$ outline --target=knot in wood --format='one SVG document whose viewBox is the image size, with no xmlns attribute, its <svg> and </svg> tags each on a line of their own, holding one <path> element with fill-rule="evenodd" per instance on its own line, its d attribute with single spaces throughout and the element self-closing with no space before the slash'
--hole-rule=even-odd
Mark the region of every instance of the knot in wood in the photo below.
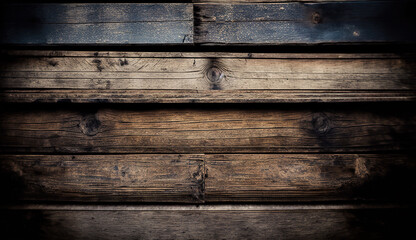
<svg viewBox="0 0 416 240">
<path fill-rule="evenodd" d="M 80 123 L 79 126 L 81 130 L 85 135 L 92 136 L 96 135 L 99 131 L 100 125 L 101 127 L 101 122 L 97 119 L 95 115 L 87 115 L 82 118 Z"/>
<path fill-rule="evenodd" d="M 212 67 L 208 69 L 206 74 L 208 79 L 212 82 L 214 83 L 218 83 L 219 82 L 223 79 L 224 75 L 224 74 L 221 70 L 216 67 Z"/>
<path fill-rule="evenodd" d="M 321 18 L 320 14 L 318 12 L 314 12 L 312 15 L 312 21 L 315 25 L 316 24 L 320 23 L 322 19 Z"/>
<path fill-rule="evenodd" d="M 323 113 L 318 113 L 320 114 L 315 114 L 312 119 L 312 124 L 315 131 L 319 136 L 323 136 L 327 134 L 331 131 L 332 127 L 331 125 L 332 125 L 330 120 L 327 115 Z"/>
</svg>

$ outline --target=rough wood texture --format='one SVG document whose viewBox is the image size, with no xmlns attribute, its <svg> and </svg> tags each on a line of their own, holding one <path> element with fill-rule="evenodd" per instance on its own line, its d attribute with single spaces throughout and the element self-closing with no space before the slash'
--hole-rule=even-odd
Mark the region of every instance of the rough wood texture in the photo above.
<svg viewBox="0 0 416 240">
<path fill-rule="evenodd" d="M 358 0 L 192 0 L 192 2 L 197 3 L 246 3 L 274 3 L 293 2 L 310 2 L 308 3 L 314 2 L 318 2 L 316 3 L 323 2 L 355 2 Z M 370 1 L 392 1 L 390 0 L 360 0 L 361 2 Z M 396 1 L 400 1 L 402 0 L 398 0 Z M 407 0 L 403 0 L 401 1 L 405 1 Z"/>
<path fill-rule="evenodd" d="M 194 38 L 196 43 L 211 44 L 289 44 L 348 43 L 403 42 L 416 41 L 416 35 L 413 24 L 415 18 L 412 9 L 414 9 L 414 1 L 390 1 L 384 2 L 359 1 L 355 2 L 304 3 L 295 2 L 291 3 L 225 4 L 195 4 L 195 34 Z"/>
<path fill-rule="evenodd" d="M 11 51 L 3 52 L 0 68 L 0 102 L 91 102 L 140 103 L 146 102 L 165 103 L 185 103 L 200 102 L 204 103 L 275 102 L 344 102 L 367 101 L 413 101 L 416 97 L 416 65 L 414 55 L 378 54 L 287 54 L 265 53 L 206 53 L 122 52 Z"/>
<path fill-rule="evenodd" d="M 219 91 L 205 90 L 100 90 L 70 90 L 50 89 L 44 90 L 41 89 L 37 90 L 0 90 L 0 102 L 7 103 L 293 103 L 340 102 L 393 102 L 416 101 L 416 91 L 390 90 L 366 90 L 337 91 L 335 90 L 223 90 Z"/>
<path fill-rule="evenodd" d="M 199 202 L 204 200 L 203 172 L 204 166 L 204 160 L 202 155 L 146 155 L 89 155 L 73 156 L 65 155 L 29 156 L 25 155 L 13 156 L 0 156 L 1 186 L 8 192 L 2 200 L 13 201 L 19 200 L 34 201 L 51 201 L 110 202 Z"/>
<path fill-rule="evenodd" d="M 352 200 L 360 199 L 365 200 L 378 200 L 383 199 L 412 201 L 411 192 L 416 191 L 416 184 L 409 184 L 415 182 L 414 173 L 416 166 L 414 156 L 391 155 L 335 155 L 319 154 L 299 155 L 295 154 L 285 155 L 242 154 L 238 155 L 232 154 L 228 155 L 207 155 L 205 165 L 206 176 L 205 181 L 205 190 L 206 202 L 219 201 L 271 201 Z"/>
<path fill-rule="evenodd" d="M 222 209 L 223 207 L 214 207 L 209 210 L 193 206 L 177 209 L 158 207 L 141 210 L 92 210 L 88 209 L 74 211 L 60 210 L 2 210 L 0 216 L 1 230 L 5 237 L 10 236 L 14 239 L 101 239 L 384 239 L 407 238 L 412 233 L 413 225 L 411 220 L 415 213 L 414 209 L 399 208 L 361 209 L 350 208 L 330 209 L 304 209 L 300 208 L 273 210 L 273 207 L 257 210 L 250 205 L 234 209 Z"/>
<path fill-rule="evenodd" d="M 190 108 L 182 106 L 151 106 L 101 107 L 92 105 L 71 105 L 63 107 L 58 105 L 32 105 L 28 108 L 23 106 L 14 106 L 4 108 L 0 120 L 0 127 L 2 134 L 0 141 L 0 152 L 25 153 L 249 153 L 304 152 L 351 152 L 413 150 L 416 142 L 416 117 L 413 104 L 404 104 L 400 106 L 407 111 L 398 111 L 396 105 L 357 105 L 329 107 L 308 105 L 298 106 L 255 105 L 231 106 L 218 105 Z"/>
<path fill-rule="evenodd" d="M 74 44 L 78 45 L 91 44 L 187 44 L 193 43 L 193 9 L 191 3 L 152 3 L 146 4 L 124 3 L 120 4 L 102 3 L 90 3 L 86 4 L 8 4 L 2 6 L 1 15 L 0 44 L 14 44 L 37 45 Z"/>
<path fill-rule="evenodd" d="M 338 154 L 334 155 L 323 154 L 301 155 L 260 154 L 252 155 L 145 155 L 136 155 L 3 155 L 0 159 L 1 180 L 0 186 L 4 193 L 3 201 L 10 202 L 16 201 L 81 202 L 214 202 L 270 201 L 277 202 L 300 201 L 371 200 L 403 200 L 409 202 L 413 199 L 412 194 L 416 188 L 414 173 L 416 169 L 414 158 L 403 155 Z"/>
</svg>

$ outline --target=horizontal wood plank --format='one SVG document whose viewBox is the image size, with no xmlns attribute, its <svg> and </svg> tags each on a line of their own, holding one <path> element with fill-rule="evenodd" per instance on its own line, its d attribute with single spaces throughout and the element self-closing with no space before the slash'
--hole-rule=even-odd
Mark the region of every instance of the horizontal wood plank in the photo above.
<svg viewBox="0 0 416 240">
<path fill-rule="evenodd" d="M 416 188 L 416 184 L 408 184 L 415 181 L 413 174 L 416 169 L 415 156 L 377 154 L 373 155 L 360 155 L 352 154 L 338 155 L 318 154 L 300 155 L 296 154 L 284 155 L 250 154 L 235 154 L 219 155 L 206 155 L 205 169 L 206 173 L 205 182 L 205 190 L 206 202 L 249 201 L 306 201 L 317 200 L 321 201 L 336 200 L 384 200 L 388 199 L 396 201 L 400 200 L 411 201 L 412 197 L 408 191 L 413 192 Z"/>
<path fill-rule="evenodd" d="M 85 105 L 61 106 L 57 105 L 23 106 L 4 107 L 0 116 L 0 127 L 2 134 L 0 141 L 0 152 L 25 153 L 265 153 L 288 152 L 294 153 L 309 152 L 355 152 L 413 150 L 416 142 L 415 131 L 416 117 L 413 104 L 401 104 L 407 111 L 397 111 L 397 105 L 381 105 L 332 107 L 316 106 L 275 106 L 271 105 L 261 106 L 256 105 L 240 107 L 219 105 L 191 108 L 184 106 L 128 106 L 124 107 Z"/>
<path fill-rule="evenodd" d="M 278 3 L 261 3 L 247 4 L 243 3 L 229 4 L 195 4 L 195 42 L 201 44 L 281 44 L 362 43 L 389 42 L 411 42 L 416 40 L 416 34 L 413 29 L 414 15 L 410 9 L 414 9 L 414 1 L 357 1 L 355 2 L 328 2 L 304 3 L 300 2 Z"/>
<path fill-rule="evenodd" d="M 224 90 L 220 91 L 202 90 L 108 90 L 104 89 L 96 90 L 80 90 L 41 89 L 37 90 L 4 90 L 0 91 L 0 102 L 7 103 L 310 103 L 325 102 L 329 103 L 354 102 L 401 102 L 416 101 L 416 91 L 378 90 L 369 91 L 363 90 L 359 91 L 311 90 Z"/>
<path fill-rule="evenodd" d="M 192 0 L 192 2 L 197 3 L 219 3 L 223 4 L 232 3 L 269 3 L 298 2 L 310 2 L 308 3 L 314 2 L 318 3 L 323 2 L 355 2 L 358 0 Z M 363 2 L 366 1 L 392 1 L 390 0 L 359 0 Z M 396 0 L 399 1 L 407 1 L 405 0 Z"/>
<path fill-rule="evenodd" d="M 234 210 L 222 210 L 221 206 L 207 210 L 203 207 L 199 208 L 194 206 L 184 207 L 178 210 L 160 207 L 138 210 L 106 210 L 102 211 L 86 210 L 69 211 L 65 210 L 2 210 L 0 215 L 1 229 L 3 233 L 14 238 L 59 239 L 178 239 L 380 239 L 405 238 L 410 235 L 413 228 L 412 222 L 408 221 L 415 213 L 414 209 L 392 208 L 368 209 L 338 209 L 332 210 L 316 209 L 271 210 L 273 206 L 262 210 L 251 210 L 251 205 Z"/>
<path fill-rule="evenodd" d="M 103 155 L 99 156 L 91 155 L 76 156 L 62 155 L 45 155 L 37 156 L 33 155 L 5 156 L 0 156 L 1 174 L 2 178 L 1 185 L 8 193 L 4 199 L 10 202 L 22 200 L 29 201 L 46 201 L 55 202 L 60 201 L 87 202 L 203 202 L 203 178 L 204 160 L 203 155 L 146 155 Z"/>
<path fill-rule="evenodd" d="M 58 44 L 85 45 L 100 44 L 104 45 L 113 44 L 187 44 L 193 43 L 193 9 L 191 3 L 150 3 L 146 4 L 124 3 L 119 4 L 105 3 L 92 3 L 84 4 L 9 4 L 2 6 L 1 15 L 2 24 L 0 29 L 1 35 L 0 44 L 37 45 L 54 45 Z"/>
<path fill-rule="evenodd" d="M 227 53 L 204 53 L 180 52 L 174 53 L 118 52 L 18 51 L 3 52 L 0 68 L 0 102 L 104 102 L 127 103 L 158 102 L 184 103 L 197 102 L 237 103 L 242 102 L 344 102 L 367 101 L 415 101 L 416 83 L 412 80 L 416 78 L 416 63 L 412 55 L 382 54 L 325 54 Z"/>
<path fill-rule="evenodd" d="M 0 185 L 5 195 L 2 200 L 8 202 L 18 201 L 75 202 L 115 202 L 122 203 L 131 202 L 226 202 L 261 201 L 280 202 L 297 201 L 301 202 L 371 200 L 390 200 L 411 202 L 413 193 L 416 188 L 414 173 L 416 166 L 414 157 L 397 154 L 313 154 L 309 155 L 289 154 L 267 154 L 187 155 L 165 154 L 153 155 L 144 154 L 138 155 L 4 155 L 0 157 L 1 180 Z"/>
</svg>

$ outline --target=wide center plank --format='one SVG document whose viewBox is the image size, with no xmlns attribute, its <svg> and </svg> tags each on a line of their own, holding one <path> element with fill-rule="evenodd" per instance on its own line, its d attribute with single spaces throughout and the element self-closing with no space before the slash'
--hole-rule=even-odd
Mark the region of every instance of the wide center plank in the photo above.
<svg viewBox="0 0 416 240">
<path fill-rule="evenodd" d="M 398 111 L 395 106 L 387 105 L 379 106 L 352 105 L 348 107 L 298 106 L 252 106 L 230 107 L 218 106 L 187 108 L 189 107 L 155 106 L 102 107 L 86 105 L 82 108 L 78 105 L 62 106 L 58 105 L 32 106 L 28 108 L 16 106 L 4 109 L 0 118 L 0 127 L 2 134 L 0 141 L 0 152 L 18 153 L 226 153 L 325 152 L 357 152 L 407 150 L 413 150 L 416 142 L 415 131 L 416 117 L 413 104 L 403 104 L 409 111 Z"/>
</svg>

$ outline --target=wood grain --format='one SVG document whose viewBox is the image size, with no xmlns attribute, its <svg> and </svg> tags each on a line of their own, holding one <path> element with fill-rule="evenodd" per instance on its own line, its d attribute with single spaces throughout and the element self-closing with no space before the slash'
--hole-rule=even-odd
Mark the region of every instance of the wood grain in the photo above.
<svg viewBox="0 0 416 240">
<path fill-rule="evenodd" d="M 324 90 L 223 90 L 219 91 L 205 90 L 109 90 L 105 89 L 95 90 L 81 90 L 40 89 L 36 90 L 0 90 L 0 102 L 7 103 L 313 103 L 324 102 L 328 103 L 359 102 L 407 102 L 416 100 L 416 91 L 394 90 L 352 90 L 348 91 Z"/>
<path fill-rule="evenodd" d="M 252 205 L 231 210 L 222 210 L 222 207 L 213 208 L 209 210 L 193 206 L 185 207 L 176 210 L 160 207 L 138 210 L 79 210 L 75 211 L 59 210 L 3 210 L 0 215 L 2 232 L 7 236 L 14 238 L 48 239 L 192 239 L 377 239 L 406 238 L 411 232 L 413 224 L 408 220 L 415 214 L 414 209 L 399 208 L 359 209 L 306 209 L 298 208 L 282 210 L 272 210 L 273 206 L 262 210 L 250 210 Z"/>
<path fill-rule="evenodd" d="M 193 203 L 212 202 L 241 202 L 245 201 L 258 202 L 294 202 L 377 200 L 387 200 L 411 202 L 414 198 L 412 194 L 416 188 L 414 173 L 416 169 L 414 157 L 397 154 L 316 154 L 305 155 L 293 154 L 242 154 L 212 155 L 143 154 L 135 155 L 1 155 L 0 160 L 1 179 L 0 186 L 5 194 L 1 201 L 12 202 L 18 201 L 49 202 L 94 202 L 98 203 L 181 202 Z"/>
<path fill-rule="evenodd" d="M 358 0 L 194 0 L 191 2 L 198 3 L 219 3 L 223 4 L 232 3 L 278 3 L 297 2 L 307 2 L 311 3 L 330 2 L 355 2 Z M 368 1 L 392 1 L 390 0 L 359 0 L 363 2 Z M 407 1 L 405 0 L 396 0 L 399 1 Z"/>
<path fill-rule="evenodd" d="M 42 201 L 57 202 L 62 201 L 85 202 L 200 202 L 204 200 L 203 172 L 204 166 L 204 160 L 202 155 L 146 155 L 85 155 L 78 156 L 60 155 L 36 155 L 0 156 L 0 161 L 2 176 L 1 186 L 8 192 L 3 199 L 9 202 L 24 200 L 29 201 Z"/>
<path fill-rule="evenodd" d="M 416 34 L 413 30 L 414 14 L 409 10 L 414 8 L 414 1 L 393 1 L 358 1 L 354 2 L 329 2 L 305 3 L 299 2 L 277 3 L 259 3 L 247 4 L 243 3 L 229 4 L 195 4 L 195 42 L 201 44 L 304 44 L 365 43 L 388 42 L 411 42 L 416 40 Z"/>
<path fill-rule="evenodd" d="M 25 153 L 232 153 L 265 153 L 288 152 L 294 153 L 309 152 L 356 152 L 379 151 L 413 150 L 416 142 L 414 104 L 400 104 L 407 111 L 397 111 L 397 105 L 383 105 L 337 106 L 333 107 L 315 106 L 300 106 L 246 105 L 242 107 L 218 105 L 190 108 L 186 106 L 130 106 L 120 107 L 85 105 L 64 106 L 52 105 L 39 106 L 33 105 L 29 107 L 17 106 L 5 107 L 0 118 L 0 127 L 2 134 L 0 141 L 0 152 Z"/>
<path fill-rule="evenodd" d="M 139 4 L 131 3 L 92 3 L 84 4 L 7 4 L 2 6 L 1 33 L 0 44 L 34 45 L 69 45 L 81 45 L 136 44 L 189 44 L 193 42 L 193 22 L 192 3 L 143 3 Z"/>
<path fill-rule="evenodd" d="M 222 155 L 206 155 L 205 169 L 206 173 L 205 182 L 205 189 L 206 202 L 218 201 L 222 202 L 233 201 L 303 201 L 354 200 L 378 200 L 382 199 L 412 201 L 407 188 L 416 190 L 416 185 L 406 184 L 414 181 L 413 174 L 416 169 L 415 156 L 377 154 L 373 155 L 363 154 L 359 155 L 353 154 L 336 155 L 320 154 L 298 155 L 299 154 L 281 155 L 255 154 L 232 154 Z"/>
<path fill-rule="evenodd" d="M 382 54 L 314 54 L 240 53 L 225 53 L 159 52 L 155 53 L 139 52 L 18 51 L 3 52 L 0 68 L 0 102 L 92 102 L 139 103 L 144 102 L 169 103 L 215 102 L 219 103 L 260 102 L 344 102 L 367 101 L 414 101 L 416 86 L 413 80 L 416 76 L 416 64 L 412 55 Z"/>
</svg>

